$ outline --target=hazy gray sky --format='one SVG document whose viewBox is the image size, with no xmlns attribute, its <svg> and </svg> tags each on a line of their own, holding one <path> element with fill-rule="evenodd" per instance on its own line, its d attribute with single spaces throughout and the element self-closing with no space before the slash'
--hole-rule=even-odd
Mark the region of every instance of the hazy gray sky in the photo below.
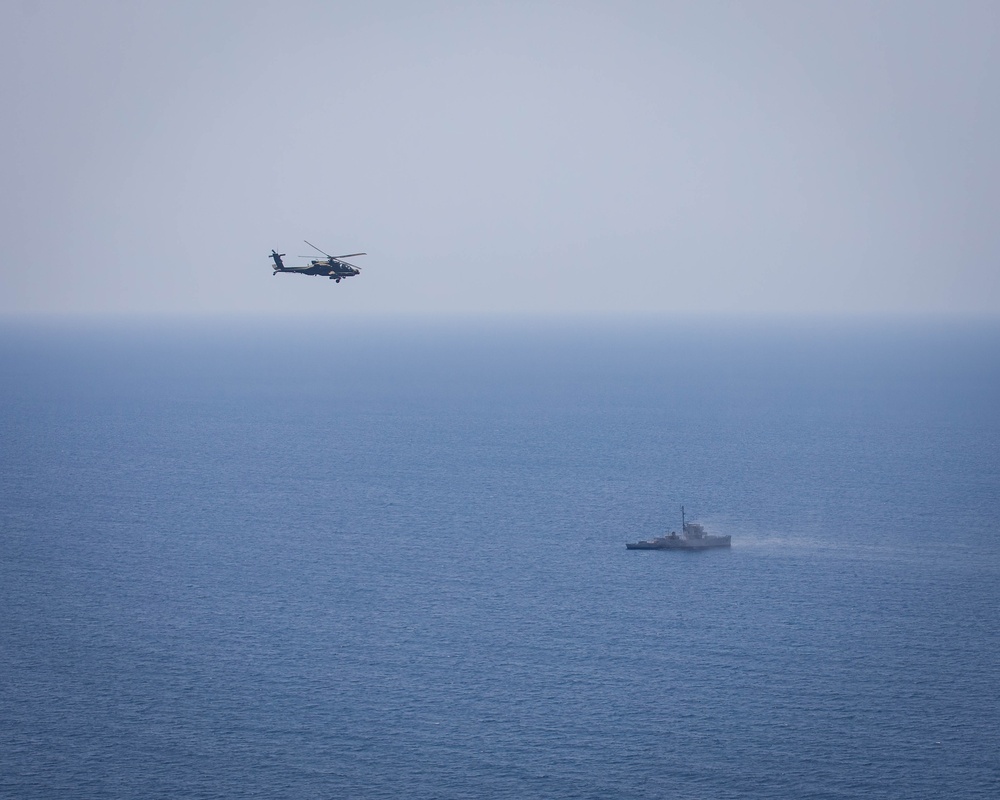
<svg viewBox="0 0 1000 800">
<path fill-rule="evenodd" d="M 5 0 L 0 6 L 5 42 L 0 73 L 4 253 L 0 275 L 0 313 L 39 312 L 559 312 L 1000 312 L 1000 2 L 706 2 L 337 2 Z M 269 272 L 269 250 L 306 254 L 304 238 L 332 252 L 368 251 L 362 276 L 343 283 Z"/>
</svg>

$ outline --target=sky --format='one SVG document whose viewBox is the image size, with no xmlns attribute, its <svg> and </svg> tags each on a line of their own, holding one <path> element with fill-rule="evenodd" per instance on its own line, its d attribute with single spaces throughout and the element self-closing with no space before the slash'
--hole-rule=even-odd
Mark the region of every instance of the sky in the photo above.
<svg viewBox="0 0 1000 800">
<path fill-rule="evenodd" d="M 998 315 L 1000 305 L 1000 3 L 985 2 L 631 1 L 338 2 L 222 0 L 144 2 L 5 0 L 0 5 L 5 44 L 0 54 L 2 237 L 0 315 L 454 314 Z M 271 274 L 269 252 L 276 247 L 289 264 L 306 263 L 306 239 L 335 254 L 363 251 L 361 276 L 337 284 L 321 278 Z"/>
</svg>

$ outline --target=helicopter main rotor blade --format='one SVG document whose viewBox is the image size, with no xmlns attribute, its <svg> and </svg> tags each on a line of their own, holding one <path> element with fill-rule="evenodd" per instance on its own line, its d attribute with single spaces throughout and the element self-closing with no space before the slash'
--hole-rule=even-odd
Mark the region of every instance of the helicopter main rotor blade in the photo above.
<svg viewBox="0 0 1000 800">
<path fill-rule="evenodd" d="M 314 245 L 306 240 L 302 240 L 311 247 L 329 258 L 331 257 L 329 254 Z"/>
<path fill-rule="evenodd" d="M 327 257 L 338 261 L 348 257 L 353 257 L 367 255 L 366 253 L 355 253 L 351 254 L 347 254 L 338 256 L 329 256 Z M 313 258 L 312 256 L 304 255 L 300 255 L 299 258 Z"/>
</svg>

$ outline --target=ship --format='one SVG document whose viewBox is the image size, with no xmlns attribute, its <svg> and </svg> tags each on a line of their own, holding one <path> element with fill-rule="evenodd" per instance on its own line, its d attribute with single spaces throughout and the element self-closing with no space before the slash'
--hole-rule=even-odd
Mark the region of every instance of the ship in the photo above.
<svg viewBox="0 0 1000 800">
<path fill-rule="evenodd" d="M 626 548 L 630 550 L 701 550 L 720 547 L 731 547 L 731 535 L 714 535 L 706 533 L 703 526 L 699 523 L 687 522 L 682 505 L 682 531 L 680 535 L 673 531 L 668 535 L 658 537 L 648 540 L 626 543 Z"/>
</svg>

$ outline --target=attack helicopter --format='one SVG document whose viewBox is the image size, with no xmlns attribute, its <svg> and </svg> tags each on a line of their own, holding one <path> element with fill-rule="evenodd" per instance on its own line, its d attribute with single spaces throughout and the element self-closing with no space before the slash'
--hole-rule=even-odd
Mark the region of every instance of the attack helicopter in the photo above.
<svg viewBox="0 0 1000 800">
<path fill-rule="evenodd" d="M 337 256 L 332 256 L 304 239 L 306 244 L 326 256 L 325 260 L 312 259 L 308 265 L 288 267 L 284 265 L 282 259 L 286 254 L 272 250 L 270 257 L 274 262 L 273 275 L 283 272 L 287 272 L 308 275 L 315 275 L 324 276 L 339 283 L 343 279 L 360 274 L 360 268 L 343 260 L 346 258 L 366 255 L 366 253 L 356 253 Z M 300 258 L 313 258 L 310 256 L 300 256 Z"/>
</svg>

